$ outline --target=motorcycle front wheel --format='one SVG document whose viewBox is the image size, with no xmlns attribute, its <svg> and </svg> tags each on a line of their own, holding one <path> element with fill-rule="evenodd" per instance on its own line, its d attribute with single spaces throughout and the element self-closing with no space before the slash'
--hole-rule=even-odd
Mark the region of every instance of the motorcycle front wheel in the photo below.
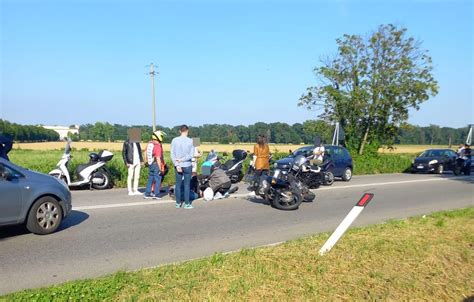
<svg viewBox="0 0 474 302">
<path fill-rule="evenodd" d="M 298 209 L 301 204 L 303 200 L 303 198 L 302 194 L 293 193 L 291 190 L 281 190 L 283 191 L 276 192 L 274 197 L 272 201 L 272 206 L 278 209 L 283 210 L 294 210 Z"/>
<path fill-rule="evenodd" d="M 97 190 L 103 190 L 107 189 L 111 187 L 111 176 L 106 171 L 102 170 L 98 170 L 92 174 L 92 187 Z"/>
</svg>

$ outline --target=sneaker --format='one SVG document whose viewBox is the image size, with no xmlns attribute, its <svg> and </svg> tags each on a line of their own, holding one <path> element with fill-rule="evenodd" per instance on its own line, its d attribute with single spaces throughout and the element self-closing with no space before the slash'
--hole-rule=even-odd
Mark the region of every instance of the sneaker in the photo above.
<svg viewBox="0 0 474 302">
<path fill-rule="evenodd" d="M 160 199 L 162 198 L 156 195 L 152 195 L 152 199 L 158 200 L 162 200 Z"/>
<path fill-rule="evenodd" d="M 181 204 L 177 203 L 176 202 L 175 206 L 177 209 L 181 208 Z"/>
<path fill-rule="evenodd" d="M 152 199 L 155 197 L 151 195 L 143 195 L 143 198 L 146 199 Z"/>
<path fill-rule="evenodd" d="M 193 208 L 195 207 L 190 204 L 186 204 L 185 206 L 184 204 L 184 209 L 195 209 Z"/>
<path fill-rule="evenodd" d="M 135 195 L 140 196 L 144 194 L 138 191 L 136 191 L 132 193 L 134 194 L 132 195 Z M 130 193 L 129 194 L 130 196 Z"/>
<path fill-rule="evenodd" d="M 128 196 L 134 196 L 135 195 L 134 192 L 128 192 Z"/>
</svg>

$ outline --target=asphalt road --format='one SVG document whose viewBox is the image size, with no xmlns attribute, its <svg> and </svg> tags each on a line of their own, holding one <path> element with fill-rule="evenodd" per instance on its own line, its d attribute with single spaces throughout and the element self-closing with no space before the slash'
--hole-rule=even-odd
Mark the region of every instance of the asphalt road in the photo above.
<svg viewBox="0 0 474 302">
<path fill-rule="evenodd" d="M 26 233 L 22 227 L 0 228 L 0 294 L 31 288 L 45 286 L 70 280 L 94 277 L 122 270 L 130 270 L 201 257 L 218 252 L 224 252 L 275 243 L 319 232 L 333 230 L 364 192 L 374 192 L 376 197 L 353 225 L 357 226 L 429 213 L 434 211 L 474 206 L 474 177 L 455 177 L 451 175 L 424 175 L 393 174 L 355 177 L 350 183 L 336 182 L 333 186 L 316 189 L 317 198 L 315 202 L 302 204 L 299 210 L 290 212 L 278 211 L 263 203 L 257 198 L 233 198 L 209 202 L 197 201 L 193 210 L 175 209 L 172 200 L 149 202 L 140 197 L 128 197 L 123 189 L 104 191 L 73 191 L 74 212 L 64 222 L 60 231 L 47 237 Z"/>
</svg>

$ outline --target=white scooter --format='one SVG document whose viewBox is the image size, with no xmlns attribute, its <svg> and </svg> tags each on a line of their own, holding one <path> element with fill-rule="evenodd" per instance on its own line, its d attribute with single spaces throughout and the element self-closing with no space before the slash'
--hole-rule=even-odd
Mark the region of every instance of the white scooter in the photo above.
<svg viewBox="0 0 474 302">
<path fill-rule="evenodd" d="M 55 169 L 49 172 L 49 175 L 62 180 L 70 187 L 81 187 L 87 185 L 89 185 L 91 189 L 104 190 L 112 187 L 112 179 L 110 171 L 106 168 L 105 164 L 113 158 L 113 153 L 104 149 L 98 153 L 90 153 L 89 156 L 90 159 L 88 163 L 84 164 L 78 165 L 75 172 L 76 178 L 74 182 L 68 170 L 68 165 L 72 157 L 71 154 L 71 141 L 68 139 L 64 153 L 57 165 Z"/>
</svg>

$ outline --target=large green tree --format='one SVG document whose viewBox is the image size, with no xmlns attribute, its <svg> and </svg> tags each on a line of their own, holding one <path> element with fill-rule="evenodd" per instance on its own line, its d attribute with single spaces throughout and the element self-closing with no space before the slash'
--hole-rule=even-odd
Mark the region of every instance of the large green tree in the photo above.
<svg viewBox="0 0 474 302">
<path fill-rule="evenodd" d="M 331 123 L 340 122 L 345 131 L 347 146 L 353 150 L 357 150 L 361 154 L 365 151 L 376 151 L 381 144 L 391 144 L 397 135 L 399 126 L 407 120 L 410 108 L 419 109 L 419 105 L 438 93 L 438 85 L 432 74 L 432 60 L 427 51 L 421 48 L 421 42 L 409 36 L 405 28 L 398 28 L 392 24 L 382 25 L 373 33 L 365 37 L 358 35 L 346 35 L 336 40 L 338 48 L 337 54 L 331 58 L 323 59 L 321 66 L 314 68 L 318 81 L 316 85 L 308 88 L 299 101 L 299 105 L 312 109 L 322 109 L 321 118 Z"/>
</svg>

